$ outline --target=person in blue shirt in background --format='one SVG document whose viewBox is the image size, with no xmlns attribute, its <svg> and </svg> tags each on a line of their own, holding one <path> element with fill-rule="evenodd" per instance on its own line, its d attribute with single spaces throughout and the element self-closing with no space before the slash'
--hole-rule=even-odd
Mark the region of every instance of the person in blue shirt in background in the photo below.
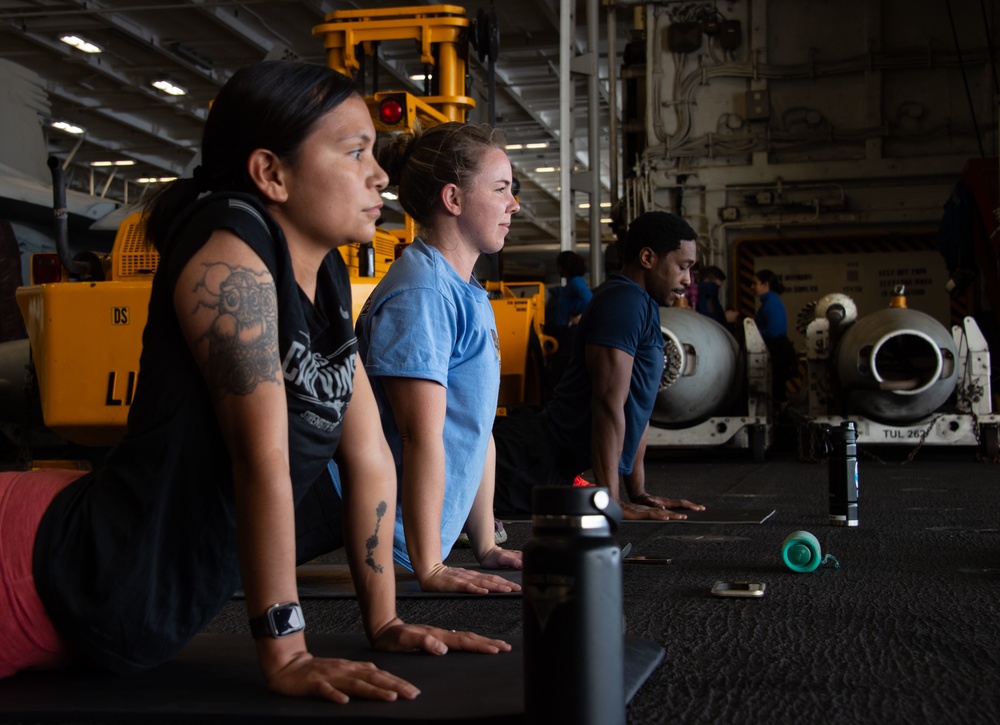
<svg viewBox="0 0 1000 725">
<path fill-rule="evenodd" d="M 592 293 L 583 275 L 586 273 L 586 263 L 583 257 L 575 252 L 566 250 L 558 254 L 556 261 L 557 271 L 561 278 L 566 278 L 566 285 L 554 288 L 555 300 L 552 319 L 546 322 L 545 333 L 556 339 L 558 347 L 546 362 L 546 388 L 551 393 L 561 378 L 569 361 L 576 326 L 579 322 L 584 309 L 592 297 Z"/>
<path fill-rule="evenodd" d="M 751 288 L 752 293 L 759 298 L 759 305 L 754 318 L 757 328 L 767 347 L 771 358 L 772 376 L 772 396 L 775 403 L 782 404 L 787 400 L 787 382 L 796 376 L 798 371 L 798 356 L 787 334 L 787 314 L 780 296 L 784 291 L 784 285 L 776 274 L 770 269 L 763 269 L 756 272 Z"/>
<path fill-rule="evenodd" d="M 708 266 L 701 271 L 698 289 L 696 311 L 718 321 L 722 326 L 727 326 L 726 314 L 719 297 L 721 285 L 726 279 L 725 273 L 718 266 Z"/>
<path fill-rule="evenodd" d="M 572 251 L 563 251 L 558 256 L 556 262 L 557 271 L 561 278 L 566 278 L 566 285 L 559 290 L 556 309 L 556 317 L 553 322 L 556 327 L 574 327 L 579 321 L 583 310 L 592 298 L 592 293 L 583 275 L 586 273 L 586 263 L 582 256 Z"/>
</svg>

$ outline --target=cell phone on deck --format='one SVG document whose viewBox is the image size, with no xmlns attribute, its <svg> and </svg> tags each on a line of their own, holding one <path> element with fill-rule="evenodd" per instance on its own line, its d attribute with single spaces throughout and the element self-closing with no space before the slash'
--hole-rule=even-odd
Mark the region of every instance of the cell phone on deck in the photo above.
<svg viewBox="0 0 1000 725">
<path fill-rule="evenodd" d="M 717 581 L 712 588 L 711 593 L 713 596 L 724 597 L 731 597 L 756 598 L 765 596 L 766 584 L 741 581 L 728 582 L 722 581 Z"/>
</svg>

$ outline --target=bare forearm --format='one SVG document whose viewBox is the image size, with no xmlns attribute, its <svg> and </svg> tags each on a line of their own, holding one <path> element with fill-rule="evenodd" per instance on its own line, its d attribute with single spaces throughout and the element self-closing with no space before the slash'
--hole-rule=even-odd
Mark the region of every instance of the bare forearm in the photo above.
<svg viewBox="0 0 1000 725">
<path fill-rule="evenodd" d="M 629 497 L 632 502 L 638 502 L 644 497 L 648 495 L 645 489 L 645 482 L 644 459 L 649 427 L 647 423 L 634 456 L 632 472 L 625 477 L 625 483 Z"/>
<path fill-rule="evenodd" d="M 408 554 L 418 580 L 442 563 L 442 552 L 440 530 L 441 513 L 443 506 L 445 482 L 445 455 L 441 439 L 429 440 L 404 441 L 402 501 L 404 529 Z"/>
<path fill-rule="evenodd" d="M 593 416 L 591 440 L 594 473 L 597 485 L 607 487 L 613 500 L 619 500 L 619 476 L 618 469 L 625 433 L 625 419 L 624 410 L 610 407 L 598 400 L 593 407 Z"/>
<path fill-rule="evenodd" d="M 392 554 L 393 528 L 395 513 L 395 497 L 394 468 L 383 466 L 362 467 L 360 471 L 348 470 L 343 480 L 345 547 L 359 600 L 359 604 L 366 632 L 371 640 L 387 624 L 396 618 L 394 572 Z"/>
<path fill-rule="evenodd" d="M 493 505 L 495 478 L 496 457 L 494 441 L 491 435 L 489 440 L 482 478 L 467 521 L 466 528 L 472 547 L 478 561 L 482 562 L 485 557 L 496 545 Z"/>
<path fill-rule="evenodd" d="M 288 466 L 281 452 L 276 451 L 252 463 L 234 464 L 234 493 L 237 510 L 237 535 L 242 578 L 248 615 L 252 618 L 262 615 L 271 605 L 298 600 L 295 567 L 294 513 L 291 482 L 288 476 Z M 257 650 L 263 672 L 269 675 L 306 651 L 304 636 L 300 634 L 280 639 L 263 638 L 257 641 Z"/>
</svg>

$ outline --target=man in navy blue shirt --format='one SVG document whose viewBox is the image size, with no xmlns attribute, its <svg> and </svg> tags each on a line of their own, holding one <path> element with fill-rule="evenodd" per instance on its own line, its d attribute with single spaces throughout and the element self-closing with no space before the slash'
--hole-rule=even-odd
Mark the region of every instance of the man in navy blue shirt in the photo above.
<svg viewBox="0 0 1000 725">
<path fill-rule="evenodd" d="M 500 512 L 530 512 L 531 490 L 535 485 L 571 485 L 578 474 L 592 468 L 595 485 L 606 487 L 622 505 L 626 519 L 659 519 L 686 518 L 674 508 L 703 509 L 689 501 L 655 496 L 646 491 L 643 462 L 650 415 L 658 392 L 664 364 L 659 307 L 671 305 L 690 284 L 690 269 L 696 261 L 696 234 L 682 218 L 663 212 L 647 212 L 632 222 L 624 242 L 622 269 L 597 289 L 579 324 L 569 364 L 547 407 L 539 414 L 521 414 L 498 418 L 493 428 L 497 451 L 495 507 Z M 626 502 L 621 484 L 629 496 Z"/>
</svg>

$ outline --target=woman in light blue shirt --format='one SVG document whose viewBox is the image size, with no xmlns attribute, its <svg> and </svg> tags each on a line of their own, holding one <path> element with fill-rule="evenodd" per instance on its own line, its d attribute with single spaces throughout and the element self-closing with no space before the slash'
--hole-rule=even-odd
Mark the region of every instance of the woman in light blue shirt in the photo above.
<svg viewBox="0 0 1000 725">
<path fill-rule="evenodd" d="M 521 568 L 521 552 L 505 550 L 496 544 L 493 511 L 495 452 L 491 432 L 500 384 L 500 348 L 490 298 L 471 273 L 480 255 L 499 252 L 519 206 L 511 191 L 512 173 L 501 133 L 486 126 L 447 123 L 413 135 L 400 135 L 380 153 L 379 161 L 386 170 L 404 209 L 418 225 L 419 236 L 388 270 L 364 306 L 357 325 L 360 352 L 379 405 L 384 430 L 395 460 L 399 481 L 394 543 L 394 560 L 414 571 L 423 590 L 478 593 L 515 591 L 520 587 L 499 576 L 444 565 L 443 561 L 464 529 L 483 568 Z"/>
</svg>

